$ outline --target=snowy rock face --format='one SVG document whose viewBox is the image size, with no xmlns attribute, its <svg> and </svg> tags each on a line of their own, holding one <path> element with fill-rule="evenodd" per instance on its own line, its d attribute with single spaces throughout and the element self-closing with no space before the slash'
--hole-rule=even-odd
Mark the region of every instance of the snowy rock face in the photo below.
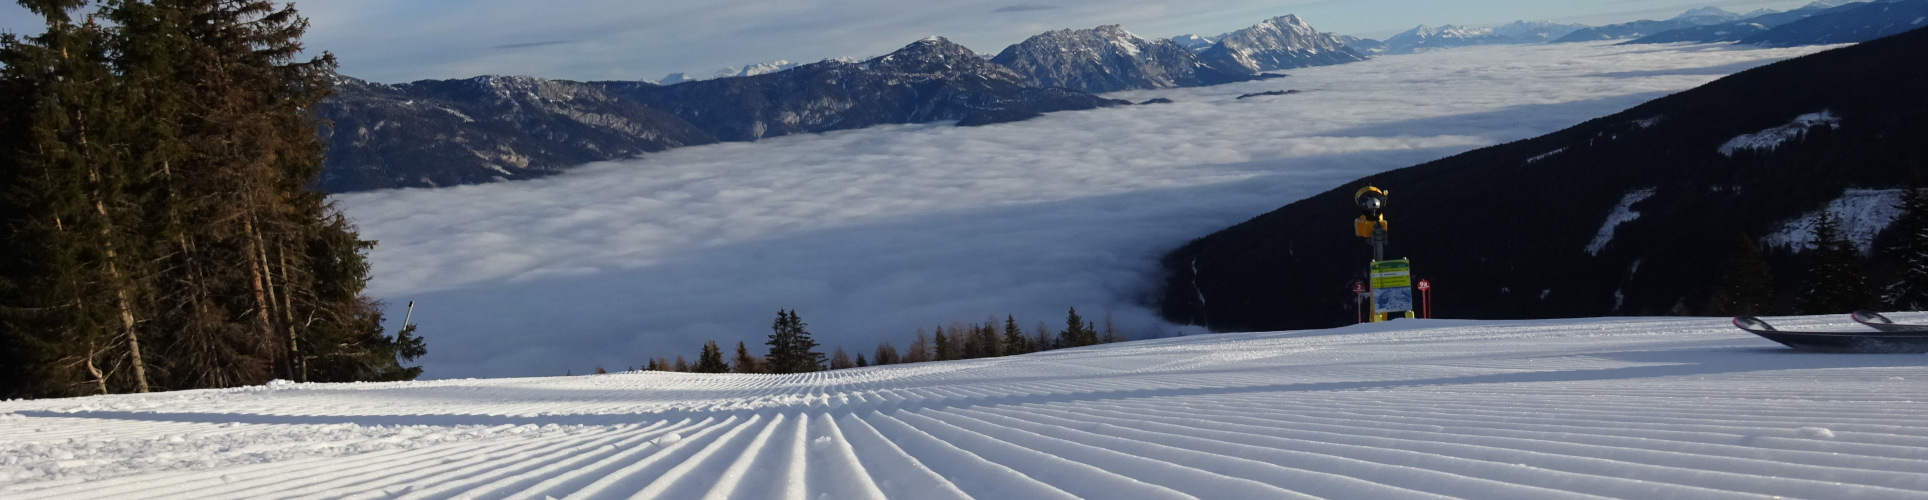
<svg viewBox="0 0 1928 500">
<path fill-rule="evenodd" d="M 1171 41 L 1195 53 L 1204 51 L 1214 45 L 1219 37 L 1203 37 L 1193 34 L 1187 34 L 1171 38 Z"/>
<path fill-rule="evenodd" d="M 1697 25 L 1709 25 L 1725 23 L 1741 19 L 1741 15 L 1713 6 L 1709 6 L 1687 11 L 1671 20 L 1679 21 Z"/>
<path fill-rule="evenodd" d="M 1219 84 L 1250 79 L 1243 71 L 1210 66 L 1184 47 L 1170 40 L 1147 40 L 1129 32 L 1117 25 L 1107 25 L 1091 29 L 1053 31 L 1034 36 L 1001 52 L 992 61 L 1026 76 L 1036 86 L 1062 88 L 1094 93 L 1136 89 L 1150 89 Z"/>
<path fill-rule="evenodd" d="M 1788 141 L 1798 139 L 1806 135 L 1810 129 L 1821 126 L 1827 126 L 1837 130 L 1840 126 L 1840 119 L 1826 110 L 1818 113 L 1805 114 L 1797 117 L 1789 124 L 1735 137 L 1717 148 L 1721 155 L 1731 157 L 1737 152 L 1745 150 L 1772 151 Z"/>
<path fill-rule="evenodd" d="M 1838 224 L 1842 234 L 1864 254 L 1872 254 L 1875 239 L 1900 216 L 1899 205 L 1903 191 L 1899 189 L 1848 189 L 1838 198 L 1832 201 L 1822 210 L 1811 212 L 1782 223 L 1776 231 L 1761 238 L 1760 243 L 1766 246 L 1804 252 L 1815 248 L 1814 229 L 1819 223 L 1824 213 Z"/>
<path fill-rule="evenodd" d="M 1221 68 L 1241 68 L 1249 73 L 1312 66 L 1339 64 L 1365 60 L 1365 56 L 1352 50 L 1336 35 L 1315 30 L 1295 15 L 1286 15 L 1265 21 L 1251 27 L 1226 34 L 1212 47 L 1200 53 L 1199 57 L 1206 63 Z"/>
</svg>

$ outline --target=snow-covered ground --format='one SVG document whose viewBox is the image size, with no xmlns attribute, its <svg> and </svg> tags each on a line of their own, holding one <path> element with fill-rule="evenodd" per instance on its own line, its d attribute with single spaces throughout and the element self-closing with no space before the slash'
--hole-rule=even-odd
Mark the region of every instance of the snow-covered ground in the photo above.
<svg viewBox="0 0 1928 500">
<path fill-rule="evenodd" d="M 1069 306 L 1097 319 L 1109 312 L 1134 339 L 1174 332 L 1145 305 L 1158 282 L 1157 258 L 1192 239 L 1356 178 L 1480 147 L 1544 134 L 1759 65 L 1826 48 L 1756 49 L 1716 45 L 1624 46 L 1592 43 L 1450 49 L 1335 66 L 1292 70 L 1287 78 L 1218 86 L 1112 94 L 1134 102 L 1167 97 L 1174 103 L 1057 113 L 1020 123 L 958 129 L 947 123 L 895 126 L 678 149 L 633 160 L 592 165 L 542 180 L 437 189 L 358 193 L 338 198 L 366 236 L 377 240 L 371 292 L 396 308 L 411 300 L 430 346 L 427 377 L 549 375 L 606 367 L 642 366 L 648 357 L 696 353 L 704 340 L 758 342 L 779 308 L 795 309 L 826 344 L 866 351 L 883 339 L 906 345 L 917 328 L 1015 314 L 1021 325 L 1060 321 Z M 1242 94 L 1288 89 L 1301 94 L 1237 99 Z"/>
<path fill-rule="evenodd" d="M 1318 331 L 1188 336 L 983 360 L 891 366 L 789 376 L 638 373 L 540 378 L 331 385 L 280 384 L 254 388 L 0 403 L 0 498 L 411 498 L 919 498 L 1362 498 L 1928 498 L 1928 355 L 1800 354 L 1708 318 L 1611 318 L 1512 322 L 1412 320 Z M 1843 316 L 1776 319 L 1782 328 L 1856 328 Z M 1894 315 L 1901 322 L 1928 322 L 1919 313 Z"/>
</svg>

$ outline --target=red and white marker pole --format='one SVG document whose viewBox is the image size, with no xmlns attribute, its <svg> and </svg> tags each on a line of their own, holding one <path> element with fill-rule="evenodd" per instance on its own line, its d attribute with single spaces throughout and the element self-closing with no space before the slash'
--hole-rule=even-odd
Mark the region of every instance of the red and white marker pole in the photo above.
<svg viewBox="0 0 1928 500">
<path fill-rule="evenodd" d="M 1422 293 L 1423 313 L 1423 317 L 1428 319 L 1432 318 L 1431 314 L 1430 295 L 1431 286 L 1429 280 L 1421 279 L 1417 285 L 1417 289 Z"/>
</svg>

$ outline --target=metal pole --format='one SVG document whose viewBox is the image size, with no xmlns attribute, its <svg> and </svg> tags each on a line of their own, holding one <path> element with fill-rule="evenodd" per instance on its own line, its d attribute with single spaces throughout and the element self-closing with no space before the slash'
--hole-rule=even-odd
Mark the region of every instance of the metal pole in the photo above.
<svg viewBox="0 0 1928 500">
<path fill-rule="evenodd" d="M 412 312 L 414 305 L 414 301 L 409 301 L 407 308 L 407 312 L 403 326 L 404 328 L 407 327 L 412 319 Z"/>
</svg>

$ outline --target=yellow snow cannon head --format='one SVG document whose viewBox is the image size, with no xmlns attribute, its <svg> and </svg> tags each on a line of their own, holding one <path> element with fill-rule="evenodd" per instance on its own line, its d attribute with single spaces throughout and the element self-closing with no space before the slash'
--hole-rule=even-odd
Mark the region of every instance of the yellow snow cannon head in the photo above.
<svg viewBox="0 0 1928 500">
<path fill-rule="evenodd" d="M 1354 201 L 1356 206 L 1360 209 L 1361 216 L 1355 222 L 1355 233 L 1358 237 L 1369 238 L 1375 229 L 1383 230 L 1387 228 L 1387 223 L 1383 216 L 1383 211 L 1387 203 L 1388 191 L 1371 186 L 1366 186 L 1355 193 Z"/>
<path fill-rule="evenodd" d="M 1378 220 L 1382 218 L 1382 213 L 1387 203 L 1389 192 L 1369 185 L 1356 192 L 1354 198 L 1355 203 L 1361 211 L 1361 215 L 1369 219 Z"/>
</svg>

